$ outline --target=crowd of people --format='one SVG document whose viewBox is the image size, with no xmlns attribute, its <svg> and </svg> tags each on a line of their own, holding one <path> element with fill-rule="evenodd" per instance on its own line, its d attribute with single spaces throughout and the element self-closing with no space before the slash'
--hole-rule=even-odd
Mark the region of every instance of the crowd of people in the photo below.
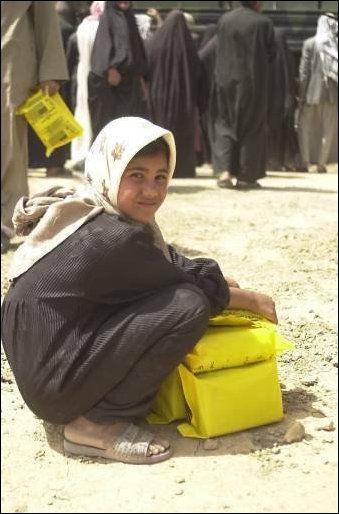
<svg viewBox="0 0 339 514">
<path fill-rule="evenodd" d="M 316 34 L 304 43 L 300 63 L 300 75 L 298 81 L 295 57 L 289 48 L 283 30 L 274 27 L 270 19 L 261 13 L 262 1 L 240 1 L 241 6 L 221 16 L 218 24 L 207 26 L 204 33 L 194 33 L 194 18 L 176 9 L 163 18 L 154 8 L 143 14 L 135 14 L 129 1 L 97 1 L 92 2 L 55 2 L 44 2 L 44 8 L 38 2 L 2 3 L 2 24 L 3 126 L 12 129 L 2 130 L 2 249 L 6 250 L 13 232 L 11 218 L 16 200 L 27 192 L 27 162 L 29 168 L 46 168 L 47 176 L 67 175 L 72 170 L 83 171 L 85 158 L 93 140 L 107 123 L 122 116 L 140 116 L 173 131 L 177 147 L 177 162 L 175 177 L 194 177 L 197 165 L 210 162 L 220 188 L 250 189 L 260 187 L 259 179 L 264 177 L 267 169 L 326 172 L 326 163 L 338 161 L 337 125 L 338 85 L 338 18 L 328 12 L 320 16 Z M 28 134 L 28 157 L 22 143 L 17 151 L 18 142 L 26 139 L 26 123 L 14 114 L 15 108 L 27 97 L 34 86 L 43 85 L 45 77 L 54 84 L 50 92 L 58 89 L 84 130 L 82 135 L 67 146 L 58 149 L 47 159 L 41 143 L 30 128 Z M 16 47 L 35 45 L 35 51 L 28 57 L 21 51 L 20 81 L 15 76 Z M 13 42 L 17 30 L 21 35 Z"/>
</svg>

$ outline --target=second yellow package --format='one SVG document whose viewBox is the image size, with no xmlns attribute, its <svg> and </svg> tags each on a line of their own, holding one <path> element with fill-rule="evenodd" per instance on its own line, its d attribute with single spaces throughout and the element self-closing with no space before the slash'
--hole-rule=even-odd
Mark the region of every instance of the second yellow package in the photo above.
<svg viewBox="0 0 339 514">
<path fill-rule="evenodd" d="M 83 130 L 59 94 L 48 95 L 40 89 L 29 97 L 24 103 L 20 105 L 16 112 L 17 115 L 24 115 L 26 119 L 46 148 L 46 155 L 48 158 L 56 148 L 63 146 L 82 134 Z"/>
<path fill-rule="evenodd" d="M 188 437 L 209 438 L 250 428 L 282 420 L 283 415 L 282 398 L 278 378 L 276 358 L 274 357 L 268 360 L 244 366 L 195 375 L 182 365 L 178 366 L 185 397 L 190 413 L 186 423 L 180 424 L 177 428 L 183 436 Z"/>
</svg>

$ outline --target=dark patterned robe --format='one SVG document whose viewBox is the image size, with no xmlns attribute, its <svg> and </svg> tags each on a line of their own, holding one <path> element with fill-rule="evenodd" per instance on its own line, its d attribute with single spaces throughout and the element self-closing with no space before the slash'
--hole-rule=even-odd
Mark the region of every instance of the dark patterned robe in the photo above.
<svg viewBox="0 0 339 514">
<path fill-rule="evenodd" d="M 27 404 L 36 415 L 54 423 L 66 423 L 92 408 L 110 391 L 120 383 L 149 349 L 150 338 L 161 341 L 165 336 L 167 319 L 174 326 L 179 323 L 168 306 L 176 288 L 187 285 L 195 287 L 206 299 L 211 314 L 218 314 L 229 302 L 229 289 L 216 262 L 209 259 L 187 259 L 169 247 L 171 263 L 154 244 L 153 234 L 142 225 L 134 226 L 116 216 L 101 213 L 79 229 L 14 281 L 3 302 L 1 327 L 4 349 L 22 395 Z M 164 354 L 160 360 L 171 365 L 171 354 Z M 186 345 L 191 335 L 188 331 L 185 335 Z M 179 363 L 173 360 L 172 369 Z"/>
</svg>

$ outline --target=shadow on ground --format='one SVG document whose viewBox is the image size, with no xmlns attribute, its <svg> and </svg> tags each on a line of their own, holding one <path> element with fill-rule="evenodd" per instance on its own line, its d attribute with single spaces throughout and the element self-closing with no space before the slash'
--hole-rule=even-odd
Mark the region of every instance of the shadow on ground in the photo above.
<svg viewBox="0 0 339 514">
<path fill-rule="evenodd" d="M 240 189 L 234 188 L 233 190 L 240 193 L 259 192 L 267 191 L 284 192 L 293 192 L 298 193 L 302 192 L 309 193 L 316 193 L 333 194 L 337 194 L 337 191 L 333 189 L 321 189 L 317 188 L 297 187 L 290 187 L 280 186 L 274 187 L 262 185 L 260 188 L 254 189 Z"/>
<path fill-rule="evenodd" d="M 283 419 L 279 422 L 226 435 L 215 438 L 218 446 L 212 450 L 206 449 L 204 439 L 185 438 L 180 435 L 176 429 L 177 422 L 166 425 L 149 425 L 144 422 L 140 423 L 142 427 L 152 431 L 159 437 L 168 439 L 174 448 L 174 457 L 207 457 L 221 455 L 228 455 L 249 454 L 259 450 L 268 450 L 284 445 L 283 436 L 293 423 L 307 417 L 323 417 L 322 413 L 313 407 L 313 402 L 318 400 L 317 396 L 302 388 L 297 388 L 287 391 L 283 391 L 284 413 Z M 65 453 L 63 447 L 63 426 L 42 422 L 49 446 L 55 451 L 61 454 Z M 92 461 L 89 457 L 74 456 L 66 454 L 68 458 L 84 461 Z M 106 464 L 112 464 L 112 462 L 99 458 L 93 460 Z M 306 439 L 312 437 L 306 435 Z"/>
</svg>

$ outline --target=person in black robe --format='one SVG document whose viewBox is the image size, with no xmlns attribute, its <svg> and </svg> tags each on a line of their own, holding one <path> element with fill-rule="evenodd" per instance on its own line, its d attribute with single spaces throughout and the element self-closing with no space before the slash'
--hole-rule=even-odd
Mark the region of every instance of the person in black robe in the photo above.
<svg viewBox="0 0 339 514">
<path fill-rule="evenodd" d="M 270 66 L 269 83 L 268 120 L 267 155 L 267 167 L 271 170 L 293 170 L 308 171 L 303 169 L 299 149 L 297 135 L 294 125 L 295 110 L 297 106 L 297 89 L 295 61 L 292 52 L 288 47 L 285 34 L 283 29 L 275 28 L 274 30 L 276 45 L 276 55 Z"/>
<path fill-rule="evenodd" d="M 88 100 L 94 139 L 107 123 L 122 116 L 140 116 L 148 118 L 145 80 L 147 76 L 147 64 L 144 46 L 138 29 L 133 11 L 130 6 L 131 2 L 107 1 L 105 5 L 105 9 L 100 18 L 99 25 L 93 47 L 91 59 L 91 71 L 88 78 Z"/>
<path fill-rule="evenodd" d="M 259 187 L 257 180 L 265 176 L 266 166 L 266 141 L 268 94 L 268 81 L 269 63 L 275 56 L 275 46 L 273 26 L 271 20 L 259 13 L 262 2 L 255 1 L 241 2 L 241 7 L 223 15 L 218 26 L 218 37 L 216 57 L 216 79 L 218 110 L 218 118 L 216 122 L 216 172 L 221 173 L 218 183 L 219 187 L 233 187 L 233 177 L 237 177 L 236 186 L 240 188 L 252 188 Z"/>
<path fill-rule="evenodd" d="M 151 40 L 146 43 L 149 71 L 149 97 L 150 113 L 152 121 L 172 131 L 175 136 L 177 148 L 177 163 L 175 177 L 194 177 L 196 164 L 195 147 L 195 135 L 199 88 L 201 77 L 201 68 L 194 42 L 191 36 L 183 13 L 176 9 L 168 14 L 163 24 L 156 32 Z"/>
</svg>

